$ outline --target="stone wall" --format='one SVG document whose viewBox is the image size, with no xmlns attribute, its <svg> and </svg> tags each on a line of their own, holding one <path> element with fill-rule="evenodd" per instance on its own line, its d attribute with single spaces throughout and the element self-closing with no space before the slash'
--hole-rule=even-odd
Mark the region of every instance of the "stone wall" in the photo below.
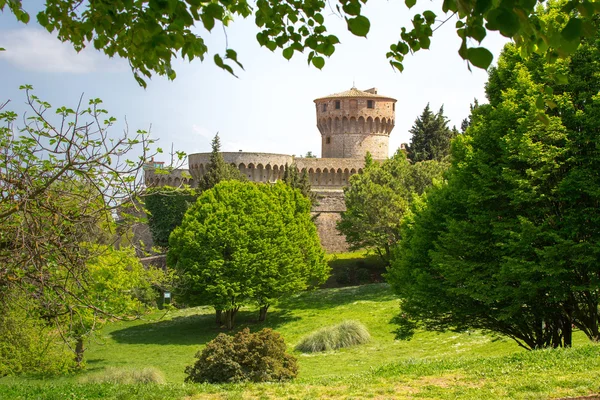
<svg viewBox="0 0 600 400">
<path fill-rule="evenodd" d="M 340 234 L 336 227 L 337 223 L 341 218 L 341 212 L 346 210 L 344 199 L 344 195 L 342 190 L 316 190 L 318 197 L 318 205 L 313 208 L 313 215 L 316 215 L 315 222 L 323 248 L 329 253 L 339 253 L 348 251 L 348 246 L 344 235 Z"/>
<path fill-rule="evenodd" d="M 347 186 L 351 176 L 362 171 L 364 164 L 364 159 L 316 158 L 295 158 L 289 155 L 261 153 L 225 152 L 223 156 L 226 162 L 236 166 L 253 182 L 274 182 L 283 178 L 286 163 L 290 165 L 295 162 L 299 172 L 307 171 L 312 188 L 318 195 L 319 203 L 313 210 L 313 215 L 317 215 L 315 222 L 317 226 L 322 245 L 329 252 L 342 252 L 347 251 L 348 247 L 344 236 L 340 235 L 336 228 L 336 224 L 345 208 L 343 193 L 343 187 Z M 153 168 L 148 168 L 145 172 L 147 185 L 157 185 L 178 186 L 187 182 L 198 182 L 210 161 L 210 153 L 199 153 L 189 155 L 190 173 L 186 170 L 174 170 L 170 175 L 157 174 Z"/>
<path fill-rule="evenodd" d="M 188 185 L 195 188 L 198 182 L 192 178 L 188 169 L 175 169 L 166 173 L 166 171 L 161 169 L 148 166 L 144 168 L 144 179 L 146 186 L 168 186 L 177 187 L 181 185 Z"/>
<path fill-rule="evenodd" d="M 282 179 L 286 164 L 291 165 L 294 158 L 290 155 L 267 153 L 226 152 L 222 152 L 223 157 L 226 162 L 236 167 L 253 182 L 274 182 L 279 179 Z M 194 180 L 198 180 L 204 174 L 207 167 L 210 162 L 210 157 L 211 153 L 197 153 L 188 155 L 189 170 Z"/>
</svg>

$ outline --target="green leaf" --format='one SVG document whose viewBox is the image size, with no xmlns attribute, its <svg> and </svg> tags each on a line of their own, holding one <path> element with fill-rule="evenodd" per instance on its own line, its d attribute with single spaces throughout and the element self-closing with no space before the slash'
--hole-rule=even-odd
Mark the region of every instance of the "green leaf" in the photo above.
<svg viewBox="0 0 600 400">
<path fill-rule="evenodd" d="M 582 20 L 573 16 L 566 25 L 561 32 L 561 36 L 568 41 L 574 41 L 579 39 L 582 33 L 583 25 Z"/>
<path fill-rule="evenodd" d="M 540 120 L 544 125 L 548 126 L 550 122 L 549 118 L 548 117 L 544 112 L 540 112 L 539 114 L 538 112 L 537 119 Z"/>
<path fill-rule="evenodd" d="M 520 23 L 518 17 L 514 11 L 506 9 L 500 9 L 499 13 L 496 17 L 496 22 L 499 26 L 499 30 L 501 34 L 507 37 L 512 37 L 519 31 L 520 27 Z"/>
<path fill-rule="evenodd" d="M 569 81 L 567 76 L 563 74 L 556 74 L 555 77 L 556 82 L 560 84 L 568 84 Z"/>
<path fill-rule="evenodd" d="M 215 23 L 215 19 L 211 16 L 206 13 L 202 13 L 201 16 L 202 21 L 205 28 L 209 31 L 211 31 L 214 27 Z"/>
<path fill-rule="evenodd" d="M 355 35 L 358 36 L 366 37 L 370 29 L 370 23 L 369 19 L 363 16 L 358 16 L 353 18 L 347 19 L 347 23 L 349 31 Z"/>
<path fill-rule="evenodd" d="M 360 14 L 361 8 L 360 2 L 355 0 L 353 1 L 349 1 L 344 4 L 343 4 L 342 8 L 346 14 L 350 15 L 354 15 L 355 16 Z"/>
<path fill-rule="evenodd" d="M 476 48 L 468 48 L 467 53 L 467 59 L 475 66 L 483 69 L 487 69 L 490 65 L 493 59 L 493 56 L 491 52 L 485 48 L 481 47 Z"/>
<path fill-rule="evenodd" d="M 431 24 L 435 22 L 436 14 L 433 12 L 429 10 L 425 10 L 422 14 L 426 21 Z"/>
<path fill-rule="evenodd" d="M 37 15 L 37 19 L 39 24 L 44 27 L 46 27 L 48 24 L 48 19 L 47 15 L 43 12 L 39 12 Z"/>
<path fill-rule="evenodd" d="M 390 61 L 390 66 L 391 64 L 392 68 L 398 70 L 400 72 L 402 72 L 404 68 L 402 63 L 395 61 Z"/>
<path fill-rule="evenodd" d="M 226 52 L 226 58 L 231 60 L 235 62 L 242 70 L 244 69 L 243 65 L 238 61 L 237 57 L 237 53 L 232 49 L 227 49 Z"/>
<path fill-rule="evenodd" d="M 411 8 L 416 4 L 416 0 L 405 0 L 405 2 L 406 6 L 410 9 Z"/>
<path fill-rule="evenodd" d="M 540 110 L 543 110 L 545 105 L 544 99 L 542 95 L 539 95 L 536 100 L 536 108 Z"/>
<path fill-rule="evenodd" d="M 269 50 L 274 51 L 277 47 L 277 43 L 274 41 L 267 41 L 265 45 Z"/>
<path fill-rule="evenodd" d="M 284 49 L 282 53 L 284 58 L 288 60 L 290 60 L 292 57 L 294 53 L 294 52 L 293 48 L 289 47 L 288 47 Z"/>
<path fill-rule="evenodd" d="M 318 56 L 312 58 L 312 62 L 315 67 L 319 69 L 321 69 L 324 67 L 325 63 L 325 61 L 323 57 Z"/>
</svg>

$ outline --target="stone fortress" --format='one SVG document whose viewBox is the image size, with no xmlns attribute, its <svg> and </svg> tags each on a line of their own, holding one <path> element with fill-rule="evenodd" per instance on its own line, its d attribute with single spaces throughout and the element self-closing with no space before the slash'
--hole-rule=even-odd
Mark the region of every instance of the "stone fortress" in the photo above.
<svg viewBox="0 0 600 400">
<path fill-rule="evenodd" d="M 250 181 L 267 183 L 282 179 L 286 164 L 290 165 L 294 163 L 300 172 L 307 171 L 313 191 L 317 193 L 319 204 L 312 210 L 317 215 L 316 222 L 323 247 L 329 252 L 339 252 L 347 250 L 345 239 L 336 229 L 336 224 L 345 208 L 343 190 L 352 175 L 362 171 L 365 155 L 369 152 L 376 161 L 388 158 L 389 146 L 389 136 L 395 124 L 395 99 L 378 94 L 375 88 L 362 91 L 352 87 L 350 90 L 315 99 L 317 125 L 322 137 L 322 158 L 302 158 L 289 155 L 268 153 L 222 152 L 224 160 L 238 168 Z M 145 181 L 147 186 L 178 186 L 184 183 L 194 188 L 210 162 L 210 153 L 197 153 L 188 155 L 188 170 L 176 170 L 167 175 L 154 173 L 154 168 L 160 168 L 160 163 L 156 163 L 145 171 Z"/>
</svg>

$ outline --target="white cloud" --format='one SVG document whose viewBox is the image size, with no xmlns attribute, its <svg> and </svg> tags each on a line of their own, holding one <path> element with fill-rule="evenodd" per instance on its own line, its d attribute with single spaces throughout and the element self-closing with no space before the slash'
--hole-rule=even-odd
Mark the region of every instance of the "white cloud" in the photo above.
<svg viewBox="0 0 600 400">
<path fill-rule="evenodd" d="M 111 60 L 92 48 L 87 48 L 78 53 L 73 48 L 70 43 L 63 43 L 52 34 L 40 29 L 30 28 L 21 28 L 2 32 L 2 39 L 0 45 L 7 50 L 0 52 L 0 60 L 4 60 L 20 68 L 38 72 L 73 73 L 83 74 L 101 70 L 104 71 L 111 70 L 115 71 L 124 69 L 125 65 L 122 60 Z"/>
</svg>

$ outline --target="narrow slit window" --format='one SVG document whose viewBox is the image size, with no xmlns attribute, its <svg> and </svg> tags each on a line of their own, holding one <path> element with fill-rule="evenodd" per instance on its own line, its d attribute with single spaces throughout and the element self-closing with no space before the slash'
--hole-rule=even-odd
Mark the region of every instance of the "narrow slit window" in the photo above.
<svg viewBox="0 0 600 400">
<path fill-rule="evenodd" d="M 325 112 L 327 111 L 327 104 L 323 104 L 322 107 L 322 111 Z"/>
<path fill-rule="evenodd" d="M 341 107 L 341 101 L 335 101 L 335 109 L 340 109 Z"/>
<path fill-rule="evenodd" d="M 331 137 L 326 137 L 326 144 L 330 144 L 331 142 Z"/>
<path fill-rule="evenodd" d="M 372 100 L 368 100 L 367 103 L 367 108 L 372 109 L 374 108 L 374 101 Z"/>
</svg>

